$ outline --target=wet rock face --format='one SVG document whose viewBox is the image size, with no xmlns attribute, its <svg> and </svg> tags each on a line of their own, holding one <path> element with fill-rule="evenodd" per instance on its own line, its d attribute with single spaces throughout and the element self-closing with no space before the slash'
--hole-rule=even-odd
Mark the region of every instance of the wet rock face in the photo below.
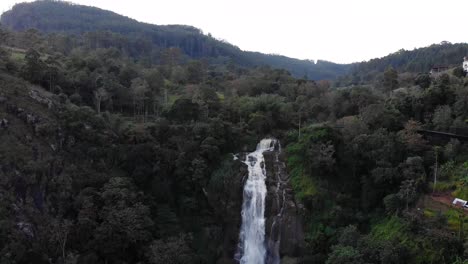
<svg viewBox="0 0 468 264">
<path fill-rule="evenodd" d="M 274 151 L 264 153 L 267 176 L 266 180 L 267 190 L 265 215 L 266 221 L 266 227 L 267 259 L 267 263 L 279 264 L 281 259 L 299 256 L 304 246 L 304 236 L 300 211 L 295 201 L 293 192 L 286 169 L 285 158 L 278 145 Z"/>
</svg>

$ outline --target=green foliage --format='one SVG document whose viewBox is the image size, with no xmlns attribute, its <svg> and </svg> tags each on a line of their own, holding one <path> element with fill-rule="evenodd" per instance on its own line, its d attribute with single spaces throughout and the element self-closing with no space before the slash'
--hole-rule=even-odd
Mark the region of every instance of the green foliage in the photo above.
<svg viewBox="0 0 468 264">
<path fill-rule="evenodd" d="M 275 55 L 270 55 L 254 52 L 243 52 L 237 47 L 226 42 L 217 40 L 210 36 L 203 34 L 201 30 L 190 26 L 178 25 L 161 26 L 142 23 L 132 19 L 107 11 L 96 8 L 68 3 L 61 1 L 38 1 L 31 3 L 23 3 L 15 5 L 13 9 L 2 14 L 1 23 L 9 28 L 19 31 L 23 31 L 30 28 L 35 28 L 44 32 L 53 33 L 83 34 L 88 46 L 92 48 L 109 47 L 109 42 L 124 49 L 126 53 L 138 58 L 153 56 L 160 49 L 179 47 L 183 53 L 194 59 L 203 58 L 208 58 L 215 62 L 220 61 L 226 64 L 232 61 L 240 65 L 250 67 L 266 65 L 282 69 L 287 69 L 297 77 L 306 75 L 312 79 L 333 79 L 344 74 L 349 70 L 351 65 L 343 65 L 324 61 L 312 62 L 308 60 L 301 60 Z M 196 72 L 196 68 L 190 67 L 188 73 L 189 82 L 197 81 L 203 77 Z M 175 59 L 168 60 L 165 56 L 164 62 L 171 63 L 177 60 L 174 56 L 168 56 Z M 56 41 L 69 43 L 65 37 Z M 37 19 L 27 19 L 33 16 Z M 62 47 L 66 50 L 70 47 Z"/>
<path fill-rule="evenodd" d="M 353 70 L 352 73 L 358 77 L 369 78 L 368 75 L 374 75 L 385 71 L 390 66 L 399 72 L 415 72 L 413 73 L 429 72 L 434 65 L 460 65 L 463 58 L 468 52 L 468 45 L 461 43 L 452 44 L 445 42 L 439 44 L 435 44 L 425 47 L 412 50 L 400 50 L 394 53 L 388 55 L 382 58 L 374 59 L 367 62 L 358 64 Z"/>
<path fill-rule="evenodd" d="M 425 209 L 424 212 L 424 216 L 429 218 L 436 217 L 437 215 L 435 211 L 430 209 Z"/>
<path fill-rule="evenodd" d="M 301 139 L 295 143 L 289 144 L 287 148 L 288 158 L 288 168 L 290 168 L 291 182 L 295 191 L 295 194 L 298 200 L 302 201 L 310 198 L 317 193 L 316 178 L 314 181 L 314 177 L 320 176 L 316 172 L 312 171 L 312 167 L 317 169 L 320 167 L 324 168 L 333 165 L 333 152 L 328 151 L 331 145 L 327 142 L 328 145 L 317 145 L 312 143 L 323 141 L 330 137 L 329 135 L 330 131 L 326 128 L 311 128 L 309 133 L 309 129 L 306 129 Z M 318 150 L 320 153 L 307 153 L 308 150 Z M 310 144 L 314 144 L 311 147 Z"/>
<path fill-rule="evenodd" d="M 456 188 L 456 184 L 452 182 L 450 182 L 438 181 L 435 188 L 434 189 L 433 183 L 430 183 L 428 188 L 437 192 L 450 192 L 452 191 Z"/>
<path fill-rule="evenodd" d="M 21 52 L 12 52 L 11 55 L 11 59 L 16 62 L 20 63 L 24 61 L 25 59 L 25 53 Z"/>
<path fill-rule="evenodd" d="M 386 196 L 385 196 L 383 200 L 384 205 L 387 212 L 391 214 L 396 213 L 401 209 L 403 203 L 399 195 L 395 194 L 390 194 Z"/>
<path fill-rule="evenodd" d="M 226 189 L 230 186 L 229 182 L 231 182 L 236 172 L 235 167 L 235 163 L 232 157 L 227 156 L 223 161 L 219 167 L 212 173 L 209 185 L 209 189 L 214 193 L 221 194 L 225 193 Z"/>
<path fill-rule="evenodd" d="M 339 244 L 346 246 L 356 247 L 358 244 L 360 237 L 361 239 L 361 233 L 360 235 L 359 231 L 356 226 L 350 225 L 343 230 L 338 240 Z"/>
<path fill-rule="evenodd" d="M 105 11 L 53 1 L 43 1 L 17 6 L 2 19 L 10 20 L 12 27 L 23 27 L 16 20 L 48 9 L 52 15 L 25 22 L 45 31 L 75 32 L 80 34 L 43 34 L 35 30 L 8 33 L 8 38 L 2 39 L 6 52 L 18 57 L 0 66 L 0 160 L 4 161 L 0 167 L 0 262 L 29 263 L 40 261 L 58 263 L 215 263 L 230 259 L 237 244 L 244 164 L 230 155 L 252 149 L 260 138 L 271 136 L 279 138 L 285 148 L 284 155 L 292 189 L 297 210 L 304 222 L 305 237 L 304 262 L 323 263 L 448 263 L 462 256 L 467 224 L 457 211 L 418 210 L 413 207 L 430 188 L 435 159 L 431 145 L 444 140 L 421 136 L 421 129 L 437 129 L 453 132 L 466 128 L 468 95 L 461 79 L 449 73 L 433 80 L 428 75 L 405 72 L 405 58 L 415 53 L 402 51 L 382 60 L 362 64 L 361 71 L 350 77 L 355 86 L 339 87 L 340 83 L 295 79 L 288 71 L 264 66 L 255 68 L 253 62 L 274 61 L 273 65 L 285 65 L 313 77 L 336 76 L 346 67 L 324 62 L 313 65 L 282 57 L 243 52 L 228 44 L 219 42 L 191 27 L 146 25 Z M 467 152 L 463 142 L 453 140 L 440 145 L 438 191 L 452 191 L 459 198 L 468 198 Z M 430 50 L 452 56 L 446 61 L 459 60 L 453 48 L 465 49 L 459 44 L 418 50 L 424 54 Z M 70 23 L 57 24 L 59 13 L 70 17 Z M 90 22 L 99 31 L 87 33 Z M 411 68 L 421 67 L 418 55 Z M 378 66 L 369 73 L 366 65 Z M 382 92 L 382 83 L 389 90 L 393 93 Z"/>
<path fill-rule="evenodd" d="M 459 257 L 457 257 L 456 261 L 451 264 L 468 264 L 468 260 L 465 259 L 465 260 Z"/>
<path fill-rule="evenodd" d="M 398 263 L 402 261 L 406 263 L 424 263 L 452 259 L 456 258 L 452 255 L 459 249 L 449 247 L 454 243 L 453 237 L 448 236 L 444 231 L 440 232 L 433 230 L 428 230 L 428 233 L 424 235 L 417 235 L 411 232 L 411 225 L 404 219 L 394 216 L 384 219 L 373 225 L 369 237 L 368 245 L 379 248 L 381 261 L 385 263 Z M 434 218 L 434 213 L 429 211 L 425 213 L 429 217 Z M 440 245 L 444 245 L 443 249 L 438 249 Z"/>
<path fill-rule="evenodd" d="M 458 186 L 457 184 L 456 190 L 452 192 L 452 195 L 455 197 L 462 199 L 468 199 L 468 185 L 467 187 L 464 183 L 463 185 L 459 184 Z"/>
<path fill-rule="evenodd" d="M 188 121 L 195 120 L 198 118 L 199 110 L 199 105 L 192 102 L 188 99 L 177 99 L 172 106 L 170 111 L 169 114 L 170 117 L 176 120 L 183 121 Z"/>
<path fill-rule="evenodd" d="M 461 163 L 457 163 L 452 160 L 442 165 L 439 170 L 439 178 L 443 180 L 438 182 L 437 181 L 436 190 L 444 192 L 450 191 L 453 196 L 462 199 L 468 199 L 468 179 L 467 175 L 468 169 L 468 162 Z M 432 184 L 429 188 L 433 188 Z"/>
<path fill-rule="evenodd" d="M 295 191 L 296 199 L 297 197 L 298 201 L 302 201 L 307 199 L 311 197 L 317 193 L 317 188 L 316 183 L 314 183 L 313 179 L 310 178 L 301 173 L 302 169 L 301 167 L 294 167 L 294 169 L 290 172 L 291 176 L 291 182 L 293 187 Z M 294 165 L 294 162 L 290 163 Z"/>
<path fill-rule="evenodd" d="M 41 59 L 40 58 L 41 56 L 38 51 L 37 51 L 33 49 L 29 49 L 25 56 L 25 64 L 23 68 L 22 69 L 22 75 L 24 79 L 28 80 L 33 83 L 39 83 L 43 76 L 43 63 Z"/>
<path fill-rule="evenodd" d="M 327 261 L 326 260 L 326 264 L 357 264 L 362 263 L 362 256 L 357 250 L 352 247 L 348 246 L 337 246 L 335 247 L 334 247 Z"/>
<path fill-rule="evenodd" d="M 393 217 L 388 218 L 373 226 L 371 232 L 371 238 L 375 240 L 386 241 L 390 241 L 396 239 L 403 242 L 410 240 L 407 233 L 408 228 L 404 222 L 398 217 L 393 216 Z"/>
<path fill-rule="evenodd" d="M 419 74 L 415 80 L 415 84 L 420 86 L 421 88 L 426 89 L 430 87 L 432 81 L 429 75 L 427 74 Z"/>
<path fill-rule="evenodd" d="M 459 231 L 461 227 L 465 229 L 462 229 L 462 232 L 466 232 L 468 230 L 468 226 L 464 225 L 464 224 L 468 223 L 468 220 L 463 211 L 456 209 L 450 209 L 445 212 L 445 216 L 447 217 L 447 222 L 449 226 L 452 230 L 455 230 Z"/>
<path fill-rule="evenodd" d="M 453 121 L 452 118 L 452 114 L 451 109 L 449 106 L 445 105 L 444 106 L 440 106 L 435 110 L 433 119 L 433 123 L 435 127 L 436 131 L 437 130 L 447 131 L 450 127 L 451 126 Z"/>
<path fill-rule="evenodd" d="M 390 67 L 384 72 L 383 79 L 383 85 L 386 90 L 390 91 L 398 87 L 398 74 L 396 70 L 391 67 Z"/>
<path fill-rule="evenodd" d="M 461 67 L 456 67 L 453 71 L 453 75 L 459 78 L 462 78 L 466 76 L 466 74 L 463 68 L 464 67 L 459 66 Z"/>
<path fill-rule="evenodd" d="M 156 264 L 164 263 L 185 264 L 195 263 L 195 255 L 193 251 L 189 246 L 190 240 L 190 236 L 181 235 L 177 237 L 171 237 L 164 240 L 159 240 L 153 241 L 149 248 L 149 253 L 147 253 L 148 257 L 149 263 Z M 189 240 L 189 242 L 186 241 Z"/>
</svg>

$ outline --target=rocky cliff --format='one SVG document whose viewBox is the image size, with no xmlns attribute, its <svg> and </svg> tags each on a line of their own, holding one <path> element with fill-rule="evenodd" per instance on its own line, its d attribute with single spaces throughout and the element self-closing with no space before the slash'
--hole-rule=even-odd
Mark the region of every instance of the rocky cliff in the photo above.
<svg viewBox="0 0 468 264">
<path fill-rule="evenodd" d="M 293 259 L 299 256 L 304 246 L 304 235 L 302 225 L 302 220 L 299 207 L 294 198 L 294 194 L 289 179 L 290 179 L 286 169 L 284 152 L 282 154 L 280 145 L 277 141 L 274 151 L 264 153 L 267 176 L 266 181 L 267 186 L 266 207 L 265 213 L 266 223 L 267 257 L 267 263 L 279 263 L 283 258 Z"/>
</svg>

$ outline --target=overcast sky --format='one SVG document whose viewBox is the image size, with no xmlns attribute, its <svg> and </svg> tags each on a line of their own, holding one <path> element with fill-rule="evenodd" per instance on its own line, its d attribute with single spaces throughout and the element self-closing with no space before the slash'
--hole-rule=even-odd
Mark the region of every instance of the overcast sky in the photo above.
<svg viewBox="0 0 468 264">
<path fill-rule="evenodd" d="M 76 0 L 72 2 L 107 9 L 144 22 L 156 24 L 185 24 L 197 27 L 219 39 L 223 39 L 246 50 L 285 55 L 291 57 L 303 59 L 322 59 L 340 63 L 347 63 L 366 60 L 387 55 L 402 48 L 409 49 L 426 46 L 446 40 L 455 43 L 468 41 L 468 0 L 291 0 L 285 1 L 271 0 L 132 0 Z M 16 3 L 25 1 L 0 0 L 0 13 L 9 9 Z"/>
</svg>

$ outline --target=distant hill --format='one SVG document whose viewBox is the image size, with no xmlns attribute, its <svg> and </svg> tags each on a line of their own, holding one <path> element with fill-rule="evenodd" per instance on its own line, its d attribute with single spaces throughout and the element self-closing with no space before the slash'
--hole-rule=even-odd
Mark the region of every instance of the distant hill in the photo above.
<svg viewBox="0 0 468 264">
<path fill-rule="evenodd" d="M 130 18 L 108 11 L 93 7 L 84 6 L 62 1 L 44 0 L 30 3 L 23 3 L 15 5 L 11 10 L 2 14 L 0 22 L 5 26 L 13 30 L 21 31 L 33 28 L 46 33 L 55 33 L 78 34 L 107 31 L 133 40 L 134 45 L 138 47 L 149 42 L 153 49 L 176 47 L 180 48 L 185 54 L 192 58 L 208 58 L 215 62 L 227 63 L 232 62 L 245 67 L 268 65 L 274 68 L 283 68 L 289 71 L 296 77 L 306 76 L 311 79 L 319 80 L 324 79 L 334 79 L 347 73 L 351 66 L 322 61 L 315 62 L 308 60 L 302 60 L 290 58 L 284 56 L 263 54 L 258 52 L 246 52 L 229 43 L 215 39 L 209 35 L 205 35 L 201 30 L 191 26 L 179 25 L 172 25 L 162 26 L 142 23 Z M 142 43 L 134 43 L 138 39 Z"/>
<path fill-rule="evenodd" d="M 382 72 L 390 66 L 400 72 L 410 72 L 414 73 L 427 72 L 435 65 L 443 65 L 451 67 L 457 66 L 461 66 L 464 57 L 468 55 L 468 44 L 462 43 L 453 44 L 448 42 L 443 42 L 439 44 L 434 44 L 427 47 L 419 48 L 412 50 L 401 50 L 381 58 L 377 58 L 366 62 L 355 64 L 351 72 L 355 74 L 362 75 L 368 74 L 374 72 Z"/>
</svg>

